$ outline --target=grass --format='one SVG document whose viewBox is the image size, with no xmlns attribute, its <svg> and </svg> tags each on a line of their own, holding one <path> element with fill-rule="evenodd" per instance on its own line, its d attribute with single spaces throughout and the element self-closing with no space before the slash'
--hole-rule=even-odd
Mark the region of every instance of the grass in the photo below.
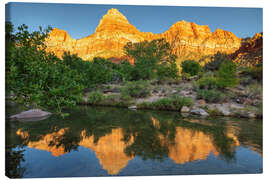
<svg viewBox="0 0 270 180">
<path fill-rule="evenodd" d="M 108 96 L 103 95 L 100 91 L 94 91 L 88 94 L 87 104 L 92 105 L 106 106 L 123 107 L 128 107 L 134 103 L 132 98 L 127 96 L 110 95 Z"/>
<path fill-rule="evenodd" d="M 218 90 L 206 90 L 202 89 L 198 91 L 198 97 L 199 99 L 203 99 L 207 102 L 214 103 L 218 102 L 222 102 L 226 99 L 226 95 L 220 91 Z"/>
<path fill-rule="evenodd" d="M 150 83 L 147 81 L 140 80 L 140 81 L 131 82 L 127 82 L 125 87 L 124 87 L 120 90 L 121 92 L 121 96 L 129 96 L 135 98 L 144 98 L 149 96 L 150 94 Z"/>
<path fill-rule="evenodd" d="M 137 108 L 140 109 L 145 109 L 162 110 L 177 111 L 181 111 L 181 110 L 183 106 L 187 106 L 189 107 L 193 105 L 193 102 L 191 98 L 186 97 L 176 96 L 177 97 L 169 98 L 163 98 L 158 100 L 154 102 L 148 103 L 150 102 L 144 102 L 140 104 L 137 105 Z"/>
</svg>

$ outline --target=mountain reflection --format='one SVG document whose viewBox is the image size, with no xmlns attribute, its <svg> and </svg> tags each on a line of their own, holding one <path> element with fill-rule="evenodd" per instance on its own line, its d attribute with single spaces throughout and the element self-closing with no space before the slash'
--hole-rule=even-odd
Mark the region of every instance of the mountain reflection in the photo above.
<svg viewBox="0 0 270 180">
<path fill-rule="evenodd" d="M 108 174 L 113 175 L 119 174 L 120 171 L 125 168 L 130 160 L 137 156 L 143 159 L 163 160 L 169 157 L 175 164 L 182 164 L 199 160 L 205 160 L 212 154 L 229 161 L 234 159 L 235 153 L 235 148 L 240 145 L 240 141 L 256 144 L 257 149 L 261 149 L 260 143 L 254 142 L 249 138 L 247 142 L 245 140 L 247 132 L 242 132 L 238 125 L 233 125 L 227 122 L 218 123 L 206 120 L 192 120 L 184 119 L 177 114 L 161 113 L 153 113 L 130 111 L 126 113 L 117 114 L 118 111 L 112 110 L 103 111 L 80 111 L 81 114 L 75 120 L 76 115 L 64 120 L 58 119 L 29 123 L 19 123 L 16 127 L 16 135 L 21 139 L 18 144 L 33 148 L 50 152 L 53 156 L 58 157 L 78 148 L 79 146 L 87 148 L 94 152 L 102 167 Z"/>
<path fill-rule="evenodd" d="M 78 143 L 78 145 L 90 149 L 95 152 L 97 158 L 102 166 L 109 174 L 113 175 L 117 174 L 127 165 L 129 160 L 133 159 L 134 155 L 128 155 L 125 153 L 125 149 L 133 144 L 137 136 L 131 135 L 127 143 L 124 140 L 123 128 L 115 128 L 109 133 L 99 138 L 97 143 L 94 142 L 94 136 L 87 136 L 86 130 L 81 131 L 81 139 Z M 196 131 L 186 128 L 176 127 L 175 136 L 174 140 L 170 143 L 162 133 L 158 134 L 158 138 L 162 146 L 169 150 L 167 155 L 176 163 L 181 164 L 197 160 L 204 160 L 212 153 L 215 155 L 219 155 L 219 151 L 215 144 L 214 144 L 212 135 L 206 134 L 201 131 Z M 66 153 L 64 144 L 58 145 L 57 140 L 62 139 L 63 135 L 68 131 L 68 128 L 64 128 L 55 132 L 44 135 L 37 141 L 28 141 L 27 145 L 29 148 L 33 148 L 41 150 L 45 150 L 52 153 L 52 155 L 57 157 Z M 23 139 L 28 139 L 30 134 L 26 131 L 22 131 L 22 129 L 18 129 L 17 134 Z M 239 145 L 237 138 L 232 134 L 228 134 L 228 138 L 232 138 L 231 145 L 234 147 Z M 160 129 L 160 122 L 156 118 L 151 117 L 154 128 Z"/>
</svg>

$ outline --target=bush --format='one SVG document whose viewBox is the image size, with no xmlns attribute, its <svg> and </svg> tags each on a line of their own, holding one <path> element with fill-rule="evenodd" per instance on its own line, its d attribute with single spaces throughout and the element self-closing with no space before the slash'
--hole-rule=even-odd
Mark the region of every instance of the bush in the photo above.
<svg viewBox="0 0 270 180">
<path fill-rule="evenodd" d="M 142 98 L 146 97 L 150 95 L 150 83 L 146 81 L 141 80 L 139 81 L 131 82 L 127 82 L 125 87 L 121 89 L 121 95 L 124 96 L 128 95 L 135 98 Z"/>
<path fill-rule="evenodd" d="M 203 89 L 207 90 L 216 89 L 218 87 L 218 83 L 216 78 L 213 76 L 203 76 L 202 78 L 198 80 L 194 83 L 196 90 Z"/>
<path fill-rule="evenodd" d="M 227 54 L 222 53 L 218 52 L 212 57 L 211 56 L 211 61 L 209 61 L 209 62 L 205 64 L 204 69 L 207 71 L 213 71 L 218 70 L 223 62 L 225 62 L 229 61 Z"/>
<path fill-rule="evenodd" d="M 98 91 L 94 91 L 90 93 L 89 93 L 87 97 L 88 98 L 87 100 L 89 101 L 86 101 L 90 104 L 97 104 L 105 99 L 105 97 L 102 92 Z"/>
<path fill-rule="evenodd" d="M 213 103 L 220 102 L 224 101 L 226 98 L 225 94 L 224 94 L 221 92 L 215 89 L 210 90 L 206 90 L 202 89 L 198 91 L 198 97 L 199 99 L 203 99 L 207 102 Z"/>
<path fill-rule="evenodd" d="M 256 65 L 258 66 L 252 67 L 245 67 L 243 70 L 242 68 L 241 75 L 245 77 L 245 76 L 249 76 L 253 79 L 258 81 L 262 81 L 263 73 L 263 68 L 261 64 Z"/>
<path fill-rule="evenodd" d="M 217 77 L 218 85 L 220 88 L 231 87 L 232 87 L 238 84 L 239 80 L 237 77 L 237 68 L 236 64 L 231 61 L 227 61 L 222 63 L 220 68 L 217 73 Z"/>
<path fill-rule="evenodd" d="M 88 94 L 88 99 L 87 104 L 93 105 L 104 106 L 124 107 L 128 107 L 132 104 L 134 103 L 132 99 L 132 98 L 125 97 L 121 97 L 117 95 L 111 95 L 107 96 L 103 95 L 100 91 L 94 91 Z"/>
<path fill-rule="evenodd" d="M 188 106 L 188 107 L 193 105 L 193 102 L 191 98 L 187 97 L 175 96 L 177 97 L 167 98 L 163 98 L 158 100 L 154 102 L 149 103 L 145 102 L 137 105 L 137 108 L 142 109 L 146 109 L 163 110 L 168 110 L 177 111 L 181 110 L 183 106 Z"/>
<path fill-rule="evenodd" d="M 182 73 L 187 73 L 191 75 L 192 76 L 196 75 L 200 72 L 201 68 L 200 64 L 199 63 L 199 62 L 192 60 L 185 60 L 187 61 L 183 61 L 181 64 L 182 69 Z"/>
</svg>

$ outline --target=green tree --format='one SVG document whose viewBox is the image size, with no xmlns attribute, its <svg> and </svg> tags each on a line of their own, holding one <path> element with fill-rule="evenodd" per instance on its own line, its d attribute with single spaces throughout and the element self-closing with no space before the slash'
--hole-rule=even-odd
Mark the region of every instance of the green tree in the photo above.
<svg viewBox="0 0 270 180">
<path fill-rule="evenodd" d="M 176 61 L 176 56 L 171 53 L 171 49 L 170 44 L 163 39 L 155 39 L 157 40 L 138 42 L 140 43 L 134 43 L 128 42 L 124 47 L 125 52 L 127 55 L 135 60 L 134 69 L 132 69 L 132 80 L 147 79 L 151 79 L 157 77 L 162 78 L 165 76 L 173 77 L 173 78 L 177 77 L 177 68 L 175 63 Z"/>
<path fill-rule="evenodd" d="M 234 85 L 238 84 L 239 80 L 237 77 L 237 65 L 231 61 L 227 61 L 222 63 L 220 68 L 217 73 L 217 81 L 218 85 L 220 88 L 231 87 L 236 86 Z"/>
<path fill-rule="evenodd" d="M 205 64 L 204 69 L 207 71 L 214 71 L 218 70 L 223 62 L 225 62 L 229 61 L 227 54 L 219 52 L 218 52 L 213 56 L 211 57 L 211 61 Z"/>
<path fill-rule="evenodd" d="M 194 60 L 186 60 L 182 62 L 181 65 L 182 69 L 182 73 L 187 73 L 191 75 L 192 76 L 196 75 L 201 71 L 201 67 L 199 63 L 200 62 L 198 62 Z"/>
<path fill-rule="evenodd" d="M 45 40 L 51 28 L 50 27 L 44 31 L 41 30 L 30 33 L 26 25 L 22 25 L 18 27 L 18 32 L 13 33 L 12 25 L 7 24 L 6 33 L 6 42 L 11 42 L 6 44 L 7 53 L 6 56 L 6 93 L 14 95 L 16 101 L 25 104 L 37 107 L 45 108 L 61 113 L 64 107 L 74 106 L 80 99 L 82 90 L 85 87 L 80 83 L 81 75 L 76 71 L 71 69 L 58 58 L 54 54 L 46 52 Z"/>
</svg>

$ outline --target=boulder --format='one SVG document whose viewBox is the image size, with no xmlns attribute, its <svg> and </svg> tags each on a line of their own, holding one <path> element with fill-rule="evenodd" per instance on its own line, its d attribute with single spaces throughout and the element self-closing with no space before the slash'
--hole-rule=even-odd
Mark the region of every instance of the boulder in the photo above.
<svg viewBox="0 0 270 180">
<path fill-rule="evenodd" d="M 203 116 L 208 116 L 209 114 L 204 110 L 200 108 L 196 109 L 193 109 L 190 111 L 192 115 L 193 114 Z"/>
<path fill-rule="evenodd" d="M 42 120 L 47 118 L 52 114 L 49 112 L 43 111 L 39 109 L 29 109 L 31 110 L 21 112 L 21 113 L 10 116 L 10 119 L 16 119 L 24 121 L 33 121 Z"/>
<path fill-rule="evenodd" d="M 206 103 L 206 101 L 202 99 L 200 100 L 198 100 L 197 103 L 201 105 L 205 105 Z"/>
<path fill-rule="evenodd" d="M 130 109 L 137 109 L 136 105 L 134 105 L 132 106 L 127 107 Z"/>
<path fill-rule="evenodd" d="M 181 113 L 189 113 L 190 112 L 190 108 L 186 107 L 188 106 L 183 106 L 181 110 Z"/>
<path fill-rule="evenodd" d="M 172 90 L 172 92 L 170 93 L 175 94 L 179 92 L 176 90 Z"/>
<path fill-rule="evenodd" d="M 231 103 L 230 106 L 230 108 L 235 109 L 242 109 L 245 107 L 243 105 L 236 103 Z"/>
<path fill-rule="evenodd" d="M 232 114 L 227 106 L 222 104 L 219 104 L 216 106 L 218 110 L 222 115 L 227 116 L 231 116 Z"/>
</svg>

